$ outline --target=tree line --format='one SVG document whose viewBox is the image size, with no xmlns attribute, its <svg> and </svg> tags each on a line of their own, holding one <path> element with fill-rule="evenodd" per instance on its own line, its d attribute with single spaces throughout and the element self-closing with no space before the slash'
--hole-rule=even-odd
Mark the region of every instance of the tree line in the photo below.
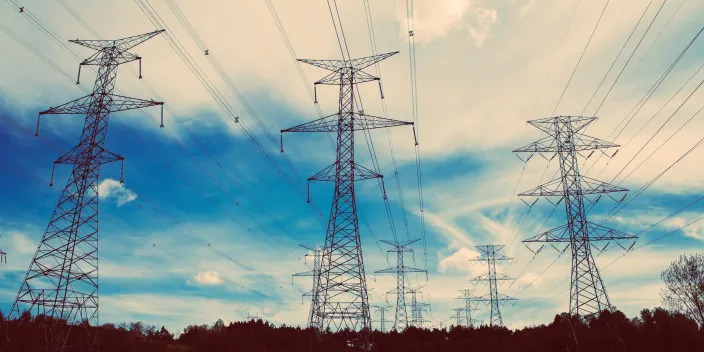
<svg viewBox="0 0 704 352">
<path fill-rule="evenodd" d="M 570 316 L 566 313 L 556 315 L 551 323 L 513 330 L 503 327 L 451 327 L 447 329 L 426 329 L 411 327 L 399 332 L 372 332 L 370 338 L 372 351 L 407 351 L 411 352 L 440 351 L 476 351 L 480 352 L 509 351 L 527 352 L 542 351 L 704 351 L 704 329 L 694 320 L 681 313 L 656 308 L 643 310 L 638 317 L 629 318 L 619 311 L 606 311 L 591 317 Z M 186 327 L 177 337 L 166 329 L 137 322 L 129 324 L 104 324 L 99 327 L 100 351 L 107 352 L 141 351 L 162 352 L 249 351 L 256 352 L 312 352 L 358 351 L 352 342 L 356 340 L 356 333 L 347 331 L 317 334 L 314 330 L 283 325 L 278 326 L 260 319 L 226 324 L 221 319 L 211 325 L 193 325 Z M 20 351 L 35 352 L 38 346 L 38 332 L 42 330 L 41 319 L 25 314 L 17 320 L 2 321 L 0 336 L 6 336 L 6 329 L 11 329 L 11 338 L 3 350 L 9 352 Z M 80 351 L 86 328 L 95 329 L 87 326 L 74 326 L 67 345 L 70 351 Z"/>
</svg>

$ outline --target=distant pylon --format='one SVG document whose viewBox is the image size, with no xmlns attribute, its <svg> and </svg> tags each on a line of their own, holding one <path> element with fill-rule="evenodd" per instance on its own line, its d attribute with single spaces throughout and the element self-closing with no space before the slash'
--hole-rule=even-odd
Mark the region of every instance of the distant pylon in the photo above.
<svg viewBox="0 0 704 352">
<path fill-rule="evenodd" d="M 337 134 L 336 161 L 307 180 L 310 181 L 331 181 L 335 184 L 330 214 L 322 257 L 320 275 L 316 291 L 319 298 L 319 307 L 315 309 L 314 325 L 319 331 L 347 329 L 361 331 L 361 338 L 364 349 L 368 349 L 371 326 L 366 279 L 364 268 L 355 196 L 355 181 L 382 178 L 382 175 L 356 163 L 354 156 L 354 131 L 408 125 L 412 123 L 369 115 L 357 110 L 355 91 L 357 84 L 381 79 L 367 73 L 362 70 L 397 53 L 395 52 L 348 60 L 314 60 L 304 59 L 300 61 L 332 72 L 315 82 L 315 88 L 319 84 L 339 86 L 338 113 L 280 131 L 282 135 L 289 132 L 325 132 Z M 283 153 L 283 136 L 281 149 Z"/>
<path fill-rule="evenodd" d="M 309 276 L 312 277 L 312 286 L 310 291 L 304 293 L 302 297 L 311 297 L 311 303 L 309 311 L 308 324 L 309 327 L 315 328 L 314 322 L 314 318 L 316 315 L 315 309 L 319 307 L 319 299 L 316 293 L 317 282 L 319 277 L 322 253 L 322 248 L 319 246 L 312 247 L 304 245 L 299 245 L 309 251 L 305 257 L 313 256 L 313 269 L 308 271 L 298 273 L 291 275 L 294 277 L 305 277 Z"/>
<path fill-rule="evenodd" d="M 637 237 L 602 226 L 587 221 L 586 209 L 597 203 L 603 194 L 628 191 L 623 188 L 583 176 L 579 172 L 578 157 L 583 152 L 590 152 L 589 157 L 597 150 L 618 147 L 618 145 L 581 133 L 597 117 L 567 116 L 557 116 L 528 122 L 548 135 L 544 138 L 515 150 L 514 153 L 550 153 L 559 158 L 560 176 L 556 179 L 522 193 L 518 196 L 550 197 L 554 196 L 561 197 L 554 205 L 564 201 L 567 223 L 523 241 L 533 253 L 539 253 L 547 244 L 561 252 L 571 249 L 572 259 L 570 298 L 570 314 L 590 315 L 612 307 L 600 274 L 593 257 L 591 248 L 601 251 L 605 250 L 612 241 L 627 251 L 632 248 Z M 593 200 L 589 200 L 589 205 L 584 204 L 587 195 L 599 195 Z M 595 242 L 605 243 L 604 247 L 595 247 Z M 554 246 L 560 243 L 566 243 L 563 249 Z M 531 249 L 529 245 L 538 245 L 537 249 Z M 613 199 L 619 202 L 625 200 L 625 196 L 619 200 Z"/>
<path fill-rule="evenodd" d="M 490 306 L 490 326 L 502 326 L 503 322 L 500 310 L 500 306 L 507 302 L 514 302 L 518 299 L 498 293 L 498 281 L 512 281 L 516 279 L 497 273 L 496 264 L 497 261 L 510 261 L 513 259 L 499 253 L 505 247 L 502 245 L 481 245 L 476 247 L 480 252 L 480 256 L 469 261 L 482 262 L 487 262 L 488 274 L 470 279 L 470 281 L 476 282 L 487 282 L 489 287 L 489 297 L 484 296 L 475 299 L 476 302 L 488 303 Z"/>
<path fill-rule="evenodd" d="M 461 308 L 456 308 L 452 309 L 455 313 L 454 315 L 449 318 L 453 319 L 456 319 L 455 326 L 462 326 L 462 314 L 464 310 L 464 308 L 460 307 Z"/>
<path fill-rule="evenodd" d="M 393 246 L 387 253 L 396 253 L 397 262 L 395 266 L 374 272 L 380 274 L 384 273 L 396 274 L 397 283 L 396 288 L 388 292 L 396 295 L 397 299 L 393 329 L 401 331 L 408 326 L 408 321 L 406 299 L 406 288 L 405 284 L 406 278 L 406 273 L 417 272 L 423 272 L 427 274 L 426 270 L 409 267 L 404 264 L 404 253 L 413 253 L 413 250 L 408 246 L 420 240 L 415 238 L 414 240 L 400 241 L 380 240 L 380 242 Z"/>
<path fill-rule="evenodd" d="M 465 302 L 464 310 L 465 320 L 465 327 L 472 327 L 473 325 L 472 312 L 476 307 L 478 303 L 477 299 L 481 297 L 476 297 L 472 295 L 473 291 L 469 289 L 458 290 L 462 295 L 456 298 Z"/>
<path fill-rule="evenodd" d="M 423 313 L 427 311 L 430 306 L 430 304 L 418 301 L 417 294 L 420 293 L 420 288 L 413 289 L 408 289 L 407 293 L 411 295 L 411 316 L 412 318 L 410 324 L 415 327 L 423 328 L 424 323 L 431 322 L 424 318 Z"/>
<path fill-rule="evenodd" d="M 260 319 L 258 312 L 253 315 L 252 315 L 248 312 L 246 316 L 245 315 L 246 322 L 255 321 L 261 320 Z"/>
<path fill-rule="evenodd" d="M 120 182 L 124 181 L 124 157 L 104 149 L 110 113 L 158 105 L 162 106 L 162 128 L 163 124 L 163 102 L 139 99 L 113 94 L 118 66 L 124 63 L 141 60 L 139 56 L 126 51 L 163 32 L 161 30 L 117 40 L 70 40 L 72 42 L 98 51 L 79 65 L 79 80 L 81 65 L 99 66 L 93 92 L 86 96 L 42 112 L 38 116 L 50 114 L 86 114 L 81 140 L 75 147 L 54 162 L 54 167 L 58 164 L 73 164 L 73 169 L 19 290 L 9 315 L 10 319 L 18 318 L 24 310 L 36 312 L 43 330 L 37 341 L 49 351 L 62 351 L 66 344 L 71 327 L 61 323 L 60 319 L 72 325 L 81 325 L 86 328 L 86 347 L 72 346 L 79 350 L 98 350 L 97 332 L 99 299 L 98 294 L 98 183 L 101 164 L 118 161 L 123 162 L 123 175 Z M 39 129 L 39 118 L 37 124 L 37 136 Z M 52 168 L 52 186 L 54 173 Z"/>
<path fill-rule="evenodd" d="M 386 311 L 390 309 L 392 307 L 388 305 L 372 305 L 371 307 L 375 308 L 376 310 L 379 314 L 379 320 L 376 322 L 379 322 L 380 326 L 380 331 L 382 332 L 386 332 L 386 323 L 392 321 L 386 320 Z"/>
</svg>

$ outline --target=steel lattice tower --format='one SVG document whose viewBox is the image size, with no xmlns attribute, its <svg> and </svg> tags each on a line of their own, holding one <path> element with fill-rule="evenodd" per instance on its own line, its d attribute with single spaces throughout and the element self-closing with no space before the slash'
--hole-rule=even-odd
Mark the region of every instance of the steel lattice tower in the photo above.
<svg viewBox="0 0 704 352">
<path fill-rule="evenodd" d="M 85 121 L 80 141 L 75 147 L 54 162 L 54 167 L 58 164 L 73 164 L 73 169 L 27 272 L 10 312 L 10 319 L 18 318 L 25 310 L 35 313 L 43 322 L 43 338 L 37 338 L 47 351 L 59 351 L 64 350 L 72 324 L 86 327 L 87 340 L 85 349 L 73 346 L 81 350 L 98 350 L 97 327 L 99 323 L 98 268 L 98 184 L 101 164 L 119 161 L 124 163 L 123 157 L 104 148 L 110 113 L 158 105 L 162 105 L 162 128 L 163 124 L 163 103 L 150 100 L 144 100 L 114 94 L 117 67 L 122 64 L 142 59 L 138 55 L 132 54 L 128 50 L 159 34 L 162 30 L 116 40 L 72 40 L 72 42 L 98 51 L 82 62 L 79 67 L 86 65 L 99 66 L 93 92 L 86 96 L 42 112 L 38 116 L 50 114 L 85 114 Z M 37 135 L 39 130 L 39 118 L 37 124 Z"/>
<path fill-rule="evenodd" d="M 455 313 L 454 315 L 449 318 L 454 319 L 452 318 L 456 319 L 455 327 L 456 326 L 461 326 L 462 316 L 462 312 L 466 309 L 464 308 L 461 307 L 452 309 Z"/>
<path fill-rule="evenodd" d="M 476 307 L 477 302 L 476 300 L 481 297 L 476 297 L 472 295 L 473 291 L 469 289 L 459 290 L 462 295 L 455 299 L 464 300 L 465 304 L 464 310 L 465 318 L 465 327 L 469 327 L 473 326 L 472 312 Z"/>
<path fill-rule="evenodd" d="M 380 318 L 378 321 L 380 324 L 380 331 L 382 332 L 386 332 L 386 322 L 391 322 L 388 320 L 386 320 L 386 311 L 390 309 L 391 308 L 390 306 L 386 306 L 372 305 L 371 307 L 376 309 L 376 310 L 379 314 Z"/>
<path fill-rule="evenodd" d="M 313 255 L 313 270 L 298 273 L 291 275 L 294 277 L 312 277 L 312 285 L 311 290 L 301 295 L 304 297 L 311 297 L 311 303 L 308 320 L 308 326 L 315 328 L 314 324 L 313 324 L 316 313 L 315 309 L 319 306 L 319 301 L 316 289 L 318 285 L 317 282 L 320 276 L 320 269 L 322 253 L 322 249 L 320 246 L 312 247 L 304 245 L 299 245 L 309 251 L 313 254 L 306 254 L 306 257 Z"/>
<path fill-rule="evenodd" d="M 367 73 L 362 70 L 397 53 L 394 52 L 349 60 L 318 60 L 300 59 L 300 61 L 332 72 L 315 82 L 315 88 L 318 84 L 339 86 L 338 113 L 280 131 L 282 135 L 289 132 L 325 132 L 336 133 L 336 161 L 307 180 L 310 181 L 329 181 L 335 184 L 331 208 L 323 250 L 319 277 L 315 291 L 319 299 L 318 306 L 314 311 L 313 324 L 319 331 L 349 329 L 363 332 L 362 342 L 368 347 L 368 333 L 371 329 L 371 323 L 355 196 L 355 181 L 379 178 L 383 176 L 363 166 L 356 164 L 354 149 L 355 131 L 409 125 L 413 123 L 400 121 L 369 115 L 356 109 L 355 88 L 357 84 L 381 80 Z"/>
<path fill-rule="evenodd" d="M 398 241 L 381 240 L 379 241 L 394 247 L 386 252 L 388 253 L 396 253 L 397 261 L 396 266 L 374 272 L 380 274 L 396 274 L 397 283 L 396 288 L 387 293 L 396 294 L 397 298 L 394 322 L 393 329 L 401 331 L 408 326 L 408 321 L 406 299 L 406 289 L 405 282 L 407 273 L 418 272 L 423 272 L 427 274 L 426 270 L 410 267 L 405 265 L 404 260 L 405 253 L 413 253 L 413 250 L 408 246 L 420 240 L 415 238 L 414 240 Z"/>
<path fill-rule="evenodd" d="M 420 287 L 415 289 L 408 289 L 406 292 L 411 295 L 411 325 L 419 328 L 423 328 L 423 324 L 429 321 L 424 318 L 423 313 L 427 311 L 430 306 L 430 304 L 418 301 L 417 294 L 420 293 Z"/>
<path fill-rule="evenodd" d="M 581 133 L 597 117 L 567 116 L 551 117 L 528 122 L 548 135 L 544 138 L 518 149 L 513 153 L 550 153 L 559 157 L 560 177 L 522 193 L 518 196 L 561 197 L 557 204 L 564 201 L 567 223 L 523 241 L 527 245 L 539 244 L 535 254 L 541 250 L 548 244 L 561 251 L 571 248 L 572 260 L 570 298 L 570 314 L 590 315 L 612 307 L 591 250 L 595 242 L 605 243 L 603 247 L 593 247 L 598 250 L 605 250 L 612 241 L 616 243 L 625 250 L 632 248 L 637 237 L 586 221 L 586 206 L 592 206 L 601 199 L 601 195 L 616 192 L 626 192 L 626 189 L 581 175 L 579 171 L 578 158 L 582 152 L 590 152 L 587 158 L 600 149 L 619 147 L 618 145 Z M 584 199 L 589 195 L 598 195 L 590 204 L 586 205 Z M 562 250 L 554 246 L 559 243 L 567 243 Z M 628 247 L 624 247 L 622 242 L 634 242 Z"/>
<path fill-rule="evenodd" d="M 504 246 L 502 245 L 481 245 L 475 247 L 481 252 L 478 258 L 469 260 L 476 262 L 486 262 L 488 267 L 488 274 L 474 278 L 469 280 L 476 283 L 481 282 L 487 282 L 489 287 L 489 297 L 483 296 L 484 297 L 475 298 L 475 302 L 489 303 L 490 307 L 490 326 L 502 326 L 503 322 L 500 310 L 500 306 L 507 302 L 514 302 L 518 299 L 499 293 L 498 286 L 498 282 L 512 281 L 516 279 L 497 273 L 496 264 L 497 261 L 511 261 L 512 259 L 500 253 Z"/>
</svg>

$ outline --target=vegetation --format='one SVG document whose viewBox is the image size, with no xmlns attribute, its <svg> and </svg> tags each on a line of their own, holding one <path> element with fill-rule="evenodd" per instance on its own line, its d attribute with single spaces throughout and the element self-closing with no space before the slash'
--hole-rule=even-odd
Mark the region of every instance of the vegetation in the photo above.
<svg viewBox="0 0 704 352">
<path fill-rule="evenodd" d="M 527 327 L 515 330 L 499 327 L 483 327 L 473 328 L 455 327 L 440 330 L 409 328 L 402 332 L 383 333 L 376 331 L 371 336 L 373 351 L 408 351 L 412 352 L 431 351 L 526 351 L 699 351 L 704 350 L 704 329 L 692 319 L 682 314 L 658 308 L 643 310 L 639 317 L 630 319 L 620 312 L 603 311 L 599 316 L 583 319 L 564 313 L 556 316 L 550 324 Z M 343 332 L 332 334 L 323 334 L 320 340 L 313 331 L 296 327 L 276 326 L 261 320 L 226 324 L 221 319 L 212 325 L 189 325 L 177 338 L 164 328 L 145 325 L 140 322 L 120 325 L 105 324 L 100 327 L 100 350 L 104 352 L 143 351 L 193 352 L 208 351 L 249 351 L 254 352 L 311 351 L 332 352 L 357 350 L 347 344 L 354 339 L 354 334 Z M 3 351 L 37 351 L 37 333 L 40 328 L 35 319 L 25 314 L 19 321 L 12 321 L 9 325 L 13 332 L 10 344 Z M 80 345 L 82 327 L 74 327 L 69 345 L 76 347 Z M 9 324 L 2 324 L 2 329 L 6 329 Z M 80 352 L 80 347 L 71 350 Z"/>
<path fill-rule="evenodd" d="M 666 286 L 663 290 L 661 294 L 666 305 L 673 310 L 682 311 L 685 315 L 699 323 L 700 325 L 704 324 L 704 255 L 700 254 L 690 256 L 681 255 L 678 260 L 674 261 L 667 269 L 662 272 L 661 276 Z"/>
</svg>

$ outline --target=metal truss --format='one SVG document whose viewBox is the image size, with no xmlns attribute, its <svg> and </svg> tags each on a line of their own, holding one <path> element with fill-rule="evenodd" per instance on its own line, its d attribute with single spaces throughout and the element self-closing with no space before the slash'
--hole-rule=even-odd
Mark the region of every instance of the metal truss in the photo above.
<svg viewBox="0 0 704 352">
<path fill-rule="evenodd" d="M 118 65 L 140 58 L 125 51 L 163 32 L 157 31 L 118 40 L 76 40 L 72 42 L 94 49 L 96 53 L 80 65 L 99 65 L 93 92 L 89 95 L 39 113 L 40 117 L 49 114 L 85 114 L 85 121 L 79 144 L 53 163 L 55 164 L 73 164 L 73 169 L 19 290 L 9 315 L 9 319 L 16 319 L 25 311 L 36 314 L 42 330 L 37 338 L 38 346 L 47 351 L 64 351 L 72 327 L 83 326 L 86 330 L 84 345 L 71 347 L 80 350 L 97 351 L 99 345 L 97 332 L 99 303 L 98 288 L 98 184 L 101 164 L 125 160 L 118 154 L 107 151 L 104 147 L 110 113 L 114 112 L 159 105 L 163 107 L 163 102 L 126 97 L 113 94 Z"/>
<path fill-rule="evenodd" d="M 389 57 L 396 53 L 389 53 L 350 60 L 317 60 L 301 59 L 300 61 L 332 72 L 314 84 L 339 85 L 338 112 L 335 114 L 290 128 L 281 131 L 282 135 L 289 132 L 336 132 L 336 158 L 335 163 L 309 179 L 309 181 L 335 181 L 334 193 L 322 257 L 319 277 L 315 291 L 319 301 L 313 303 L 319 306 L 314 310 L 313 325 L 320 331 L 330 330 L 335 331 L 346 329 L 360 331 L 360 344 L 365 349 L 369 348 L 369 333 L 371 326 L 366 279 L 364 268 L 355 196 L 355 181 L 363 179 L 376 178 L 381 176 L 368 169 L 355 164 L 354 149 L 355 131 L 413 124 L 407 122 L 397 121 L 364 114 L 356 108 L 355 88 L 357 84 L 372 81 L 379 81 L 379 79 L 361 70 Z"/>
<path fill-rule="evenodd" d="M 480 253 L 480 257 L 469 260 L 473 262 L 487 262 L 488 274 L 470 279 L 473 283 L 486 282 L 489 288 L 489 296 L 475 297 L 473 301 L 490 305 L 490 326 L 502 326 L 503 322 L 500 307 L 508 302 L 513 303 L 518 299 L 499 293 L 498 282 L 513 281 L 516 279 L 502 274 L 497 274 L 496 262 L 511 262 L 513 259 L 500 253 L 503 249 L 505 245 L 481 245 L 476 247 Z"/>
<path fill-rule="evenodd" d="M 591 315 L 612 307 L 599 271 L 592 254 L 592 248 L 601 251 L 606 250 L 612 242 L 627 251 L 632 248 L 637 237 L 599 225 L 588 222 L 586 214 L 589 201 L 593 205 L 601 198 L 601 194 L 627 191 L 626 189 L 580 175 L 578 157 L 583 155 L 579 152 L 591 150 L 590 157 L 594 150 L 619 147 L 615 144 L 581 133 L 591 122 L 596 121 L 596 117 L 568 116 L 558 116 L 528 122 L 549 136 L 513 151 L 517 153 L 545 153 L 549 153 L 559 158 L 560 174 L 559 178 L 520 194 L 519 196 L 561 197 L 555 204 L 564 203 L 567 220 L 566 224 L 527 239 L 522 242 L 536 254 L 547 245 L 563 252 L 570 248 L 572 257 L 570 300 L 570 314 Z M 591 201 L 586 196 L 600 194 L 595 200 Z"/>
<path fill-rule="evenodd" d="M 402 241 L 379 240 L 381 242 L 394 247 L 386 252 L 388 253 L 396 253 L 397 262 L 395 266 L 383 270 L 375 271 L 375 274 L 396 274 L 396 288 L 388 292 L 397 296 L 396 308 L 393 329 L 399 331 L 401 331 L 407 327 L 409 323 L 408 319 L 407 310 L 406 297 L 407 291 L 405 282 L 406 282 L 407 273 L 420 272 L 427 274 L 427 270 L 419 269 L 411 267 L 405 265 L 404 260 L 405 253 L 413 253 L 413 250 L 408 246 L 420 240 L 418 239 Z"/>
</svg>

